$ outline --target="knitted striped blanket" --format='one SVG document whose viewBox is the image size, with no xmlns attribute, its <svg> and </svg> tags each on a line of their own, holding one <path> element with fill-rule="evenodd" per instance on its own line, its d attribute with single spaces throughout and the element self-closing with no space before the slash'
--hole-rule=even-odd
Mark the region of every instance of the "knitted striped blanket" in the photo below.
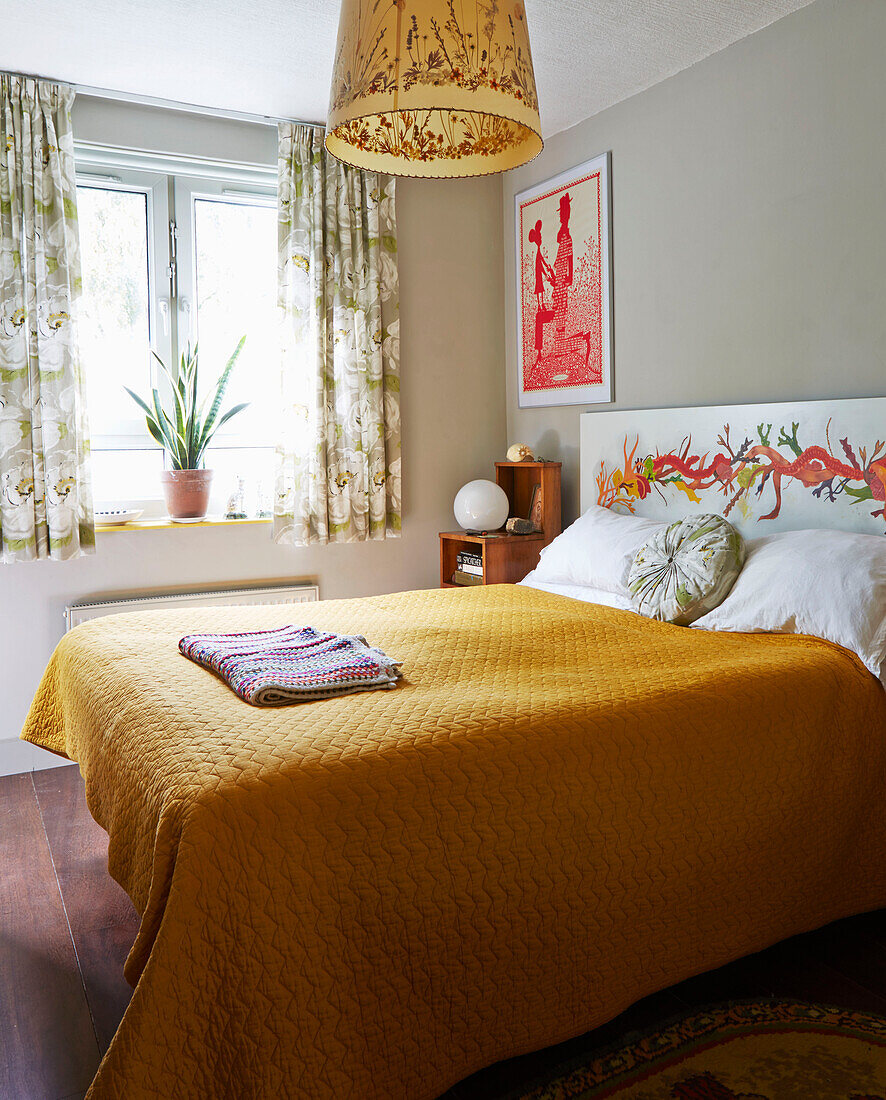
<svg viewBox="0 0 886 1100">
<path fill-rule="evenodd" d="M 231 634 L 194 634 L 183 637 L 179 643 L 180 652 L 187 658 L 217 674 L 247 703 L 258 706 L 274 706 L 304 702 L 370 690 L 394 688 L 401 675 L 400 663 L 390 659 L 379 649 L 369 646 L 365 638 L 318 631 L 309 626 L 290 625 L 273 630 Z"/>
</svg>

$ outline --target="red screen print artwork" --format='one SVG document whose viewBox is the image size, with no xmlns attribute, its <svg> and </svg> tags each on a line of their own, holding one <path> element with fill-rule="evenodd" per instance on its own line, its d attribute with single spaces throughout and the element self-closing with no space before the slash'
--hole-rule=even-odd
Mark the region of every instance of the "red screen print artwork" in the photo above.
<svg viewBox="0 0 886 1100">
<path fill-rule="evenodd" d="M 524 390 L 545 390 L 603 382 L 600 249 L 601 193 L 599 171 L 571 184 L 535 198 L 521 206 L 521 225 L 530 227 L 523 238 L 521 275 L 523 316 L 522 349 Z"/>
</svg>

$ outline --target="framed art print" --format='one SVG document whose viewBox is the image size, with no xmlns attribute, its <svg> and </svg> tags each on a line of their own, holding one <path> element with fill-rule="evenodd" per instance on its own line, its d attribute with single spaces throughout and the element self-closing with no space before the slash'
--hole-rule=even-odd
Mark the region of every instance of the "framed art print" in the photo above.
<svg viewBox="0 0 886 1100">
<path fill-rule="evenodd" d="M 612 401 L 610 206 L 609 157 L 607 153 L 515 195 L 516 261 L 518 336 L 519 407 L 601 403 Z"/>
</svg>

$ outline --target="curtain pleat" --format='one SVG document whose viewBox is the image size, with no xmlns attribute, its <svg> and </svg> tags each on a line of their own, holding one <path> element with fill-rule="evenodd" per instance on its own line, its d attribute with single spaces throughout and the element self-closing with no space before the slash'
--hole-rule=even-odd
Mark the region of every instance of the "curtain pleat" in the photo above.
<svg viewBox="0 0 886 1100">
<path fill-rule="evenodd" d="M 77 348 L 74 302 L 81 289 L 79 241 L 71 111 L 73 91 L 65 86 L 6 74 L 0 77 L 0 561 L 11 562 L 41 558 L 68 559 L 95 548 L 84 389 Z"/>
<path fill-rule="evenodd" d="M 283 312 L 282 437 L 277 449 L 274 531 L 277 541 L 300 545 L 397 537 L 400 532 L 399 304 L 394 180 L 343 165 L 325 151 L 321 130 L 294 124 L 279 125 L 278 189 L 279 229 L 278 303 Z"/>
</svg>

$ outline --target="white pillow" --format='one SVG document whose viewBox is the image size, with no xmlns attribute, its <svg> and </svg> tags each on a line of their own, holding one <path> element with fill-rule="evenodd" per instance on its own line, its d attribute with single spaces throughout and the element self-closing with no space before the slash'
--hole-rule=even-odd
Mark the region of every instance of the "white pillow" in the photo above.
<svg viewBox="0 0 886 1100">
<path fill-rule="evenodd" d="M 664 527 L 664 523 L 630 515 L 623 515 L 602 507 L 593 505 L 544 549 L 534 573 L 535 579 L 546 583 L 579 585 L 627 595 L 625 583 L 627 569 L 635 553 L 653 532 Z"/>
<path fill-rule="evenodd" d="M 519 584 L 529 587 L 569 597 L 584 602 L 596 603 L 604 606 L 622 610 L 633 610 L 630 600 L 627 596 L 621 594 L 587 586 L 550 583 L 539 580 L 537 576 L 537 570 L 532 570 Z"/>
<path fill-rule="evenodd" d="M 804 530 L 761 537 L 747 542 L 748 557 L 725 602 L 692 624 L 694 628 L 743 632 L 770 632 L 808 634 L 820 637 L 854 651 L 876 676 L 886 655 L 886 537 L 825 530 Z"/>
</svg>

